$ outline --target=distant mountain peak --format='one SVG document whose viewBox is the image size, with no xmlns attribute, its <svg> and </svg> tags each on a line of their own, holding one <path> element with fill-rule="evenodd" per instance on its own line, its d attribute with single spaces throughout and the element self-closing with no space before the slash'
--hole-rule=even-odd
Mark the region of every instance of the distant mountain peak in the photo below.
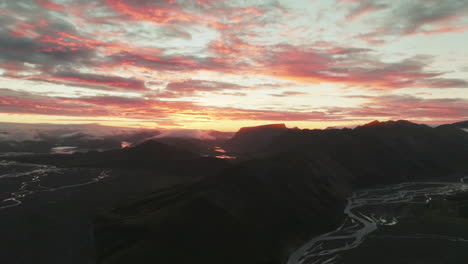
<svg viewBox="0 0 468 264">
<path fill-rule="evenodd" d="M 367 124 L 364 125 L 373 126 L 378 125 L 382 123 L 378 120 L 375 120 Z"/>
<path fill-rule="evenodd" d="M 419 127 L 422 125 L 414 123 L 407 120 L 399 120 L 395 121 L 391 120 L 389 121 L 385 121 L 381 122 L 381 121 L 376 120 L 361 126 L 358 126 L 358 128 L 367 127 L 404 127 Z"/>
<path fill-rule="evenodd" d="M 134 150 L 135 149 L 153 149 L 162 148 L 166 148 L 168 147 L 167 144 L 157 141 L 153 139 L 150 139 L 134 145 L 129 148 L 130 149 Z"/>
</svg>

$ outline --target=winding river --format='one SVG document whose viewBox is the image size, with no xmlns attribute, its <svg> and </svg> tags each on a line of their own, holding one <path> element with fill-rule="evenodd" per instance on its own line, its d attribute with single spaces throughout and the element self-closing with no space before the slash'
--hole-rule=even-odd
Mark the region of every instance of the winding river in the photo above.
<svg viewBox="0 0 468 264">
<path fill-rule="evenodd" d="M 10 188 L 6 187 L 6 191 L 2 189 L 3 195 L 0 200 L 0 210 L 18 206 L 21 205 L 26 198 L 35 194 L 43 192 L 51 192 L 65 189 L 76 188 L 96 183 L 109 176 L 110 170 L 90 170 L 76 171 L 76 169 L 59 168 L 54 166 L 35 164 L 23 163 L 12 161 L 0 161 L 0 184 L 5 184 L 1 181 L 14 180 L 16 184 L 12 184 Z M 54 182 L 54 186 L 48 186 L 42 182 L 48 177 L 55 177 L 55 180 L 50 182 Z"/>
<path fill-rule="evenodd" d="M 379 216 L 374 209 L 380 207 L 391 207 L 392 205 L 406 203 L 429 203 L 434 196 L 446 196 L 468 191 L 468 176 L 460 179 L 458 182 L 409 182 L 377 188 L 361 190 L 354 193 L 347 200 L 347 204 L 344 211 L 346 217 L 341 226 L 334 230 L 314 238 L 300 248 L 289 257 L 288 264 L 336 264 L 341 253 L 357 247 L 363 243 L 368 235 L 378 229 L 379 227 L 398 224 L 398 217 L 382 213 Z M 410 238 L 421 238 L 442 239 L 461 242 L 468 242 L 468 240 L 462 238 L 421 235 L 417 235 Z"/>
</svg>

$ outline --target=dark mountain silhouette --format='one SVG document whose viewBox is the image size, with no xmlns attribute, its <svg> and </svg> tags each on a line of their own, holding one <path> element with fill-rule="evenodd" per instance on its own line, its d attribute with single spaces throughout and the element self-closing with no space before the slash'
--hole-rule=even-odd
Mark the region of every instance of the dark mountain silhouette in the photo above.
<svg viewBox="0 0 468 264">
<path fill-rule="evenodd" d="M 426 127 L 426 125 L 413 123 L 409 121 L 405 120 L 400 120 L 394 121 L 390 120 L 390 121 L 381 122 L 377 120 L 376 120 L 358 127 L 356 128 L 369 128 L 371 127 L 376 128 L 380 127 L 397 128 L 410 127 L 415 128 L 422 127 Z"/>
<path fill-rule="evenodd" d="M 142 143 L 132 147 L 125 148 L 121 150 L 116 150 L 109 152 L 103 153 L 103 156 L 107 156 L 109 154 L 114 154 L 117 158 L 122 159 L 127 159 L 132 161 L 145 160 L 184 160 L 196 158 L 199 156 L 194 153 L 174 147 L 169 146 L 166 144 L 153 140 L 149 140 Z"/>
<path fill-rule="evenodd" d="M 464 128 L 468 128 L 468 121 L 462 121 L 464 122 L 460 122 L 452 124 L 453 125 L 457 126 L 455 127 Z"/>
<path fill-rule="evenodd" d="M 222 145 L 226 140 L 224 139 L 203 139 L 183 137 L 163 137 L 161 138 L 155 138 L 152 140 L 159 142 L 181 149 L 185 150 L 202 155 L 208 155 L 212 156 L 218 153 L 213 151 L 214 147 Z"/>
<path fill-rule="evenodd" d="M 102 215 L 97 219 L 96 236 L 100 263 L 232 263 L 256 264 L 263 263 L 283 263 L 289 254 L 312 235 L 325 232 L 339 223 L 345 198 L 354 188 L 433 177 L 438 177 L 468 172 L 468 133 L 453 126 L 430 127 L 402 121 L 374 122 L 351 129 L 308 130 L 288 129 L 283 125 L 273 125 L 242 129 L 225 144 L 226 149 L 240 154 L 245 160 L 226 167 L 215 176 L 207 177 L 198 183 L 170 188 L 147 195 Z"/>
<path fill-rule="evenodd" d="M 461 129 L 468 129 L 468 121 L 463 121 L 461 122 L 454 123 L 450 124 L 442 125 L 439 127 L 453 127 Z"/>
</svg>

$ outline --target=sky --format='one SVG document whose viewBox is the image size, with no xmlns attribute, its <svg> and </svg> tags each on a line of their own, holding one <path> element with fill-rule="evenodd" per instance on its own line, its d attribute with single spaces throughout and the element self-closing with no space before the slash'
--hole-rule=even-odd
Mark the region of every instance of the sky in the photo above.
<svg viewBox="0 0 468 264">
<path fill-rule="evenodd" d="M 235 130 L 239 127 L 284 122 L 288 127 L 315 128 L 356 125 L 374 120 L 405 119 L 416 122 L 434 124 L 468 120 L 468 0 L 402 0 L 384 1 L 374 0 L 69 0 L 0 0 L 0 122 L 70 124 L 91 123 L 124 127 Z"/>
</svg>

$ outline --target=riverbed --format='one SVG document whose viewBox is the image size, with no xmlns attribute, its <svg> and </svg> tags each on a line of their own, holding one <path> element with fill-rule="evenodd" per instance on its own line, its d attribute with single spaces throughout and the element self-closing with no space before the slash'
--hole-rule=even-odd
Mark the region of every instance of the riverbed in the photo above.
<svg viewBox="0 0 468 264">
<path fill-rule="evenodd" d="M 347 204 L 344 210 L 345 218 L 341 226 L 332 231 L 313 238 L 291 255 L 287 264 L 328 264 L 351 263 L 360 263 L 345 257 L 352 251 L 360 247 L 374 232 L 383 230 L 387 231 L 393 226 L 398 226 L 401 220 L 410 218 L 415 216 L 409 215 L 408 210 L 415 210 L 414 207 L 420 207 L 431 203 L 434 198 L 439 199 L 468 191 L 468 177 L 463 177 L 456 181 L 449 181 L 406 182 L 399 184 L 361 190 L 354 192 L 347 200 Z M 441 235 L 428 231 L 422 234 L 399 234 L 399 239 L 414 240 L 432 240 L 436 239 L 453 243 L 461 243 L 468 248 L 468 237 L 462 237 L 457 234 Z M 392 232 L 386 232 L 389 240 Z M 361 255 L 367 253 L 360 251 Z"/>
</svg>

